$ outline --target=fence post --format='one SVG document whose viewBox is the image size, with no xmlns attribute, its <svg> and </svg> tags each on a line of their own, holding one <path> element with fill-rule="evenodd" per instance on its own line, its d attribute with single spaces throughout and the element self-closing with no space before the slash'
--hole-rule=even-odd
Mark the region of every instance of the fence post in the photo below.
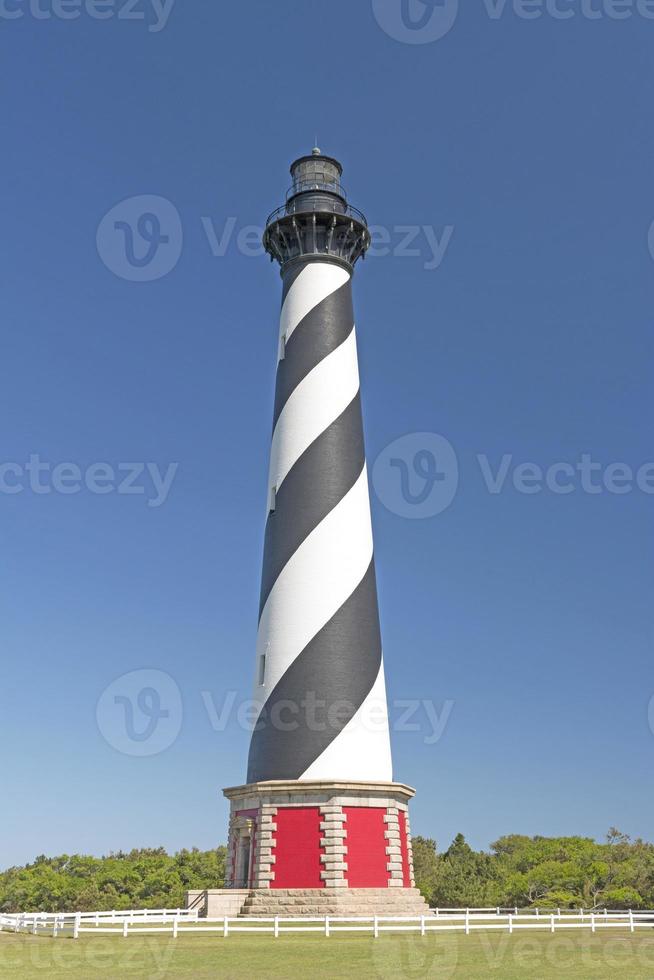
<svg viewBox="0 0 654 980">
<path fill-rule="evenodd" d="M 227 938 L 229 934 L 228 916 L 224 916 L 223 929 L 223 934 L 224 938 Z"/>
<path fill-rule="evenodd" d="M 513 934 L 513 916 L 511 913 L 509 916 L 509 934 Z"/>
<path fill-rule="evenodd" d="M 379 932 L 378 917 L 376 914 L 374 917 L 373 930 L 373 934 L 375 939 L 379 938 Z"/>
<path fill-rule="evenodd" d="M 279 937 L 279 917 L 276 915 L 274 918 L 274 937 L 277 938 Z"/>
<path fill-rule="evenodd" d="M 536 913 L 536 918 L 539 919 L 540 915 L 538 906 L 535 911 Z"/>
<path fill-rule="evenodd" d="M 425 936 L 426 933 L 425 916 L 423 915 L 422 914 L 420 922 L 421 936 Z"/>
<path fill-rule="evenodd" d="M 552 914 L 551 919 L 551 933 L 553 934 L 555 931 L 555 918 L 554 914 Z"/>
<path fill-rule="evenodd" d="M 498 906 L 496 909 L 496 915 L 499 916 L 500 914 L 500 909 Z"/>
<path fill-rule="evenodd" d="M 465 934 L 468 935 L 470 934 L 469 913 L 469 908 L 466 908 L 465 923 Z"/>
<path fill-rule="evenodd" d="M 329 917 L 327 914 L 325 917 L 325 935 L 328 939 L 330 936 L 330 926 Z"/>
<path fill-rule="evenodd" d="M 629 912 L 629 916 L 630 928 L 631 933 L 634 933 L 635 929 L 633 912 L 630 908 Z"/>
<path fill-rule="evenodd" d="M 516 915 L 517 916 L 519 912 L 517 905 L 514 909 L 514 915 Z"/>
<path fill-rule="evenodd" d="M 81 913 L 77 912 L 75 916 L 74 926 L 73 931 L 73 938 L 78 940 L 79 936 L 79 932 L 81 921 Z"/>
<path fill-rule="evenodd" d="M 128 930 L 129 922 L 127 918 L 125 918 L 123 922 L 123 932 L 122 934 L 124 938 L 127 938 L 128 934 Z"/>
</svg>

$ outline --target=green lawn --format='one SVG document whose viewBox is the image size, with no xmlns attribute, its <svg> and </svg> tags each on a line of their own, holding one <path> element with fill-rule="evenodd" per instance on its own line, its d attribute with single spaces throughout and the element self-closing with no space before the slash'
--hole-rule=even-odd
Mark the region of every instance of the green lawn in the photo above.
<svg viewBox="0 0 654 980">
<path fill-rule="evenodd" d="M 413 934 L 387 935 L 376 940 L 367 936 L 283 936 L 275 940 L 270 936 L 187 936 L 174 940 L 169 937 L 84 937 L 76 941 L 0 933 L 0 977 L 15 978 L 122 978 L 224 978 L 228 980 L 257 980 L 265 978 L 332 980 L 350 976 L 360 980 L 389 980 L 429 978 L 480 980 L 495 976 L 499 980 L 544 980 L 564 978 L 608 980 L 624 977 L 633 980 L 650 980 L 654 975 L 654 933 L 646 929 L 634 935 L 620 930 L 608 930 L 592 935 L 584 929 L 554 935 L 532 932 L 516 934 L 477 933 L 470 936 L 445 934 L 422 937 Z"/>
</svg>

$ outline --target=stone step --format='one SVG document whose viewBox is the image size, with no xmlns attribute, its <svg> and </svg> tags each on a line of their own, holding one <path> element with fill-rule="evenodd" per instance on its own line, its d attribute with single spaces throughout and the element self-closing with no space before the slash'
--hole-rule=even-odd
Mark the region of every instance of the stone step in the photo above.
<svg viewBox="0 0 654 980">
<path fill-rule="evenodd" d="M 381 908 L 397 908 L 400 904 L 404 907 L 409 906 L 413 908 L 426 908 L 428 904 L 417 899 L 403 898 L 398 897 L 394 902 L 383 899 L 352 898 L 348 900 L 338 899 L 331 896 L 324 898 L 286 899 L 282 898 L 262 899 L 248 899 L 243 903 L 245 908 L 257 908 L 270 905 L 290 905 L 298 908 L 304 905 L 334 905 L 344 908 L 351 905 L 366 906 Z"/>
<path fill-rule="evenodd" d="M 409 916 L 416 917 L 429 914 L 429 906 L 416 888 L 401 889 L 340 889 L 330 893 L 316 889 L 258 890 L 251 892 L 244 902 L 241 915 L 248 916 L 338 916 Z"/>
</svg>

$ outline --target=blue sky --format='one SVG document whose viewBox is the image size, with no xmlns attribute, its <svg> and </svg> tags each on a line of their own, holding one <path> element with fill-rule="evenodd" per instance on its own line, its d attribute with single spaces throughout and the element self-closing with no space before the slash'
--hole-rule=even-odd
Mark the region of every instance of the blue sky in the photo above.
<svg viewBox="0 0 654 980">
<path fill-rule="evenodd" d="M 342 160 L 351 201 L 380 227 L 377 252 L 357 268 L 355 287 L 369 463 L 398 438 L 409 468 L 423 444 L 410 434 L 434 433 L 450 443 L 459 472 L 449 469 L 450 506 L 421 520 L 400 516 L 389 469 L 372 501 L 388 688 L 397 722 L 402 701 L 428 700 L 446 724 L 437 742 L 421 707 L 416 730 L 393 735 L 396 779 L 418 787 L 411 824 L 445 846 L 459 830 L 480 847 L 506 833 L 603 835 L 612 823 L 634 836 L 651 834 L 654 741 L 647 714 L 653 692 L 652 495 L 636 485 L 635 473 L 652 459 L 651 388 L 654 264 L 647 237 L 654 218 L 652 106 L 654 25 L 636 5 L 622 21 L 607 1 L 560 3 L 528 21 L 512 5 L 464 4 L 448 32 L 430 17 L 454 17 L 456 4 L 432 10 L 412 0 L 413 27 L 401 20 L 400 0 L 175 3 L 165 23 L 151 2 L 134 7 L 145 19 L 94 16 L 64 20 L 43 0 L 39 8 L 6 0 L 0 34 L 7 95 L 4 103 L 2 441 L 3 488 L 23 483 L 21 493 L 0 492 L 2 575 L 0 618 L 3 806 L 0 818 L 0 867 L 43 853 L 94 852 L 137 846 L 213 846 L 226 838 L 226 809 L 219 789 L 243 782 L 249 735 L 235 716 L 252 680 L 280 285 L 276 269 L 245 238 L 285 196 L 290 161 L 315 141 Z M 168 234 L 156 279 L 128 264 L 102 221 L 112 207 L 145 195 L 162 225 L 143 225 L 142 258 L 150 238 Z M 118 723 L 101 708 L 136 670 L 135 691 L 153 686 L 133 724 L 142 733 L 157 709 L 170 710 L 147 755 L 125 754 Z M 526 493 L 520 464 L 575 466 L 590 455 L 602 492 L 588 493 L 576 472 L 570 493 Z M 505 457 L 507 477 L 498 494 L 486 485 Z M 137 200 L 116 212 L 127 226 L 144 210 Z M 152 466 L 130 477 L 138 493 L 115 492 L 138 463 Z M 31 480 L 24 468 L 32 456 L 51 468 Z M 168 473 L 173 479 L 162 501 L 152 480 Z M 633 468 L 633 488 L 624 494 L 625 474 L 612 463 Z M 435 261 L 432 241 L 446 246 Z M 651 469 L 639 481 L 651 491 Z"/>
</svg>

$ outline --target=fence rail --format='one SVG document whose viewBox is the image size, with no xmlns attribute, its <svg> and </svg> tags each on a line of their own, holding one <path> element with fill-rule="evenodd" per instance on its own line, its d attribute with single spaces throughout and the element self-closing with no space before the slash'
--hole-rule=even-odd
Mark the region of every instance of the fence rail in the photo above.
<svg viewBox="0 0 654 980">
<path fill-rule="evenodd" d="M 227 917 L 199 919 L 196 910 L 137 910 L 87 913 L 48 913 L 0 914 L 0 930 L 55 937 L 68 936 L 76 939 L 83 935 L 114 935 L 126 938 L 132 935 L 149 934 L 169 935 L 175 938 L 187 934 L 219 934 L 226 938 L 237 933 L 269 934 L 276 938 L 283 934 L 305 932 L 322 934 L 327 937 L 337 933 L 368 933 L 377 938 L 385 932 L 416 932 L 422 935 L 435 932 L 462 932 L 467 935 L 475 931 L 503 930 L 511 934 L 520 930 L 542 930 L 550 933 L 573 928 L 590 929 L 593 933 L 600 929 L 613 928 L 628 930 L 633 933 L 640 928 L 654 928 L 654 911 L 607 911 L 530 910 L 517 913 L 494 909 L 432 909 L 429 914 L 418 917 L 380 916 L 362 917 L 325 916 L 321 917 Z"/>
</svg>

